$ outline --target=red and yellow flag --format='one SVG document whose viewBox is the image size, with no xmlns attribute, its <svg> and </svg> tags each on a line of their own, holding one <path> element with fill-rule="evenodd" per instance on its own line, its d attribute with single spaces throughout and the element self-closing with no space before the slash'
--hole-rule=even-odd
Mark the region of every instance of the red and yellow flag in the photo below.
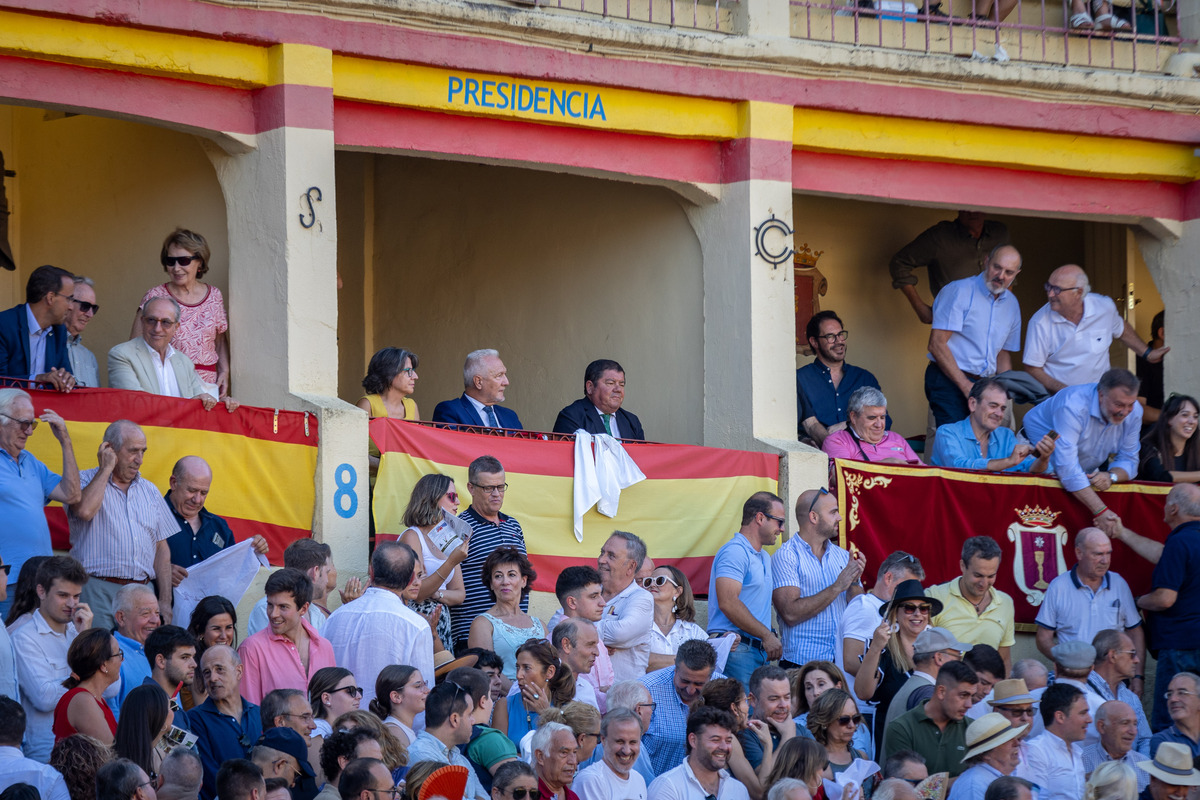
<svg viewBox="0 0 1200 800">
<path fill-rule="evenodd" d="M 311 536 L 318 440 L 317 419 L 311 414 L 242 406 L 230 415 L 221 404 L 206 412 L 199 401 L 164 397 L 142 392 L 99 389 L 79 389 L 69 394 L 47 391 L 29 391 L 38 416 L 49 407 L 66 420 L 80 471 L 98 466 L 97 452 L 105 429 L 112 420 L 128 419 L 142 426 L 149 447 L 140 473 L 166 494 L 174 462 L 186 455 L 202 456 L 213 468 L 214 478 L 205 508 L 227 520 L 239 542 L 260 533 L 270 542 L 269 561 L 282 565 L 283 551 L 294 539 Z M 48 425 L 41 424 L 28 441 L 28 450 L 55 472 L 62 473 L 61 449 Z M 70 549 L 65 510 L 56 502 L 46 509 L 55 549 Z"/>
<path fill-rule="evenodd" d="M 496 456 L 504 467 L 509 488 L 502 511 L 520 522 L 538 577 L 533 588 L 553 592 L 557 573 L 568 565 L 594 563 L 601 546 L 614 529 L 627 530 L 643 538 L 656 565 L 673 564 L 684 572 L 696 593 L 706 594 L 713 555 L 739 527 L 743 502 L 756 491 L 778 492 L 779 457 L 771 454 L 682 445 L 629 442 L 624 446 L 647 479 L 621 492 L 618 515 L 611 519 L 591 509 L 583 518 L 583 543 L 576 541 L 573 531 L 574 442 L 505 437 L 443 429 L 379 417 L 370 423 L 370 434 L 383 455 L 373 498 L 377 532 L 398 534 L 404 530 L 401 520 L 413 486 L 422 475 L 439 472 L 451 476 L 466 505 L 467 468 L 471 461 L 484 454 Z"/>
<path fill-rule="evenodd" d="M 836 490 L 842 517 L 841 544 L 854 543 L 867 557 L 869 579 L 883 559 L 898 548 L 919 557 L 926 572 L 926 587 L 960 577 L 961 548 L 967 538 L 987 534 L 1001 546 L 1002 557 L 995 586 L 1013 597 L 1016 623 L 1033 624 L 1049 582 L 1075 565 L 1074 540 L 1077 531 L 1092 525 L 1091 514 L 1052 476 L 985 472 L 836 460 L 835 465 Z M 1118 485 L 1103 493 L 1103 499 L 1129 529 L 1162 542 L 1170 532 L 1163 520 L 1164 502 L 1171 485 L 1136 482 Z M 1152 565 L 1115 540 L 1111 568 L 1125 578 L 1136 596 L 1149 591 Z"/>
</svg>

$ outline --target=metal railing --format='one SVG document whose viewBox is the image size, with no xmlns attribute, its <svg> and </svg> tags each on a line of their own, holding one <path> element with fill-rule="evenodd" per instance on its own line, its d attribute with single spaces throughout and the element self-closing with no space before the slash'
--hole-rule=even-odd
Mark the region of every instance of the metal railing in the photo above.
<svg viewBox="0 0 1200 800">
<path fill-rule="evenodd" d="M 614 19 L 664 25 L 669 27 L 724 32 L 731 32 L 733 27 L 732 9 L 740 0 L 507 0 L 514 5 L 549 10 L 558 10 Z"/>
<path fill-rule="evenodd" d="M 1173 34 L 1174 20 L 1155 4 L 1148 8 L 1141 0 L 1133 0 L 1133 5 L 1114 9 L 1118 17 L 1125 19 L 1128 26 L 1122 30 L 1072 29 L 1065 24 L 1071 13 L 1067 0 L 1022 0 L 1004 21 L 995 19 L 996 6 L 986 0 L 969 0 L 969 6 L 953 9 L 958 16 L 948 16 L 918 5 L 924 0 L 861 0 L 857 3 L 834 0 L 792 0 L 792 35 L 796 38 L 1002 62 L 1015 61 L 1133 72 L 1160 72 L 1169 56 L 1197 42 Z M 976 10 L 991 7 L 990 15 Z"/>
</svg>

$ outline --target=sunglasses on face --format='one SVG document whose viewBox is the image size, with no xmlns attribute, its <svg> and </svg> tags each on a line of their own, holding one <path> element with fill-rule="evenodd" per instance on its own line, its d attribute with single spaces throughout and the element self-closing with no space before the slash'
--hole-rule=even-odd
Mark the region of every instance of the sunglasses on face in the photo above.
<svg viewBox="0 0 1200 800">
<path fill-rule="evenodd" d="M 200 257 L 195 255 L 190 255 L 186 256 L 163 256 L 162 261 L 163 267 L 169 267 L 177 265 L 186 267 L 193 261 L 201 261 Z"/>
<path fill-rule="evenodd" d="M 528 796 L 532 800 L 541 800 L 541 792 L 537 789 L 532 789 L 519 788 L 511 790 L 511 797 L 515 800 L 523 800 Z"/>
<path fill-rule="evenodd" d="M 905 603 L 900 605 L 900 609 L 906 613 L 911 614 L 916 614 L 918 613 L 928 615 L 931 611 L 931 604 L 921 604 Z"/>
<path fill-rule="evenodd" d="M 679 586 L 673 579 L 662 575 L 646 577 L 641 579 L 641 585 L 648 590 L 651 586 L 661 587 L 668 582 L 675 586 Z"/>
<path fill-rule="evenodd" d="M 364 696 L 364 691 L 362 688 L 355 686 L 347 686 L 334 689 L 332 693 L 345 692 L 352 697 L 360 699 Z"/>
<path fill-rule="evenodd" d="M 835 721 L 838 725 L 847 726 L 852 724 L 855 728 L 861 723 L 863 718 L 861 714 L 855 714 L 853 715 L 845 715 L 838 717 Z"/>
<path fill-rule="evenodd" d="M 86 313 L 98 313 L 99 308 L 98 304 L 82 301 L 72 297 L 71 300 L 77 305 L 81 312 Z"/>
</svg>

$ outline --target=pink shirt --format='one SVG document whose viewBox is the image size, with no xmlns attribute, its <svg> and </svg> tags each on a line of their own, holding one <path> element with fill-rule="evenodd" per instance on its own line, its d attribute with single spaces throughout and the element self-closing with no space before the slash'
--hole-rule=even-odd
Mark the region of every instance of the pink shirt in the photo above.
<svg viewBox="0 0 1200 800">
<path fill-rule="evenodd" d="M 854 436 L 849 429 L 843 429 L 827 436 L 821 449 L 833 458 L 874 462 L 890 458 L 898 458 L 910 464 L 918 464 L 922 463 L 903 437 L 892 431 L 888 431 L 882 441 L 875 446 Z"/>
<path fill-rule="evenodd" d="M 337 666 L 330 642 L 319 635 L 307 620 L 302 618 L 301 623 L 309 638 L 309 667 L 306 674 L 297 648 L 293 642 L 285 637 L 276 635 L 267 627 L 247 638 L 237 649 L 245 670 L 240 686 L 240 695 L 251 703 L 261 704 L 263 696 L 276 689 L 297 689 L 307 693 L 310 677 L 323 667 Z"/>
</svg>

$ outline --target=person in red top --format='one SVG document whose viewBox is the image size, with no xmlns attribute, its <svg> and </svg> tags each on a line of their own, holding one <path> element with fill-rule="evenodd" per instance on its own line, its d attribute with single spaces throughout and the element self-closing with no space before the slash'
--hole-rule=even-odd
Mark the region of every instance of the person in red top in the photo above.
<svg viewBox="0 0 1200 800">
<path fill-rule="evenodd" d="M 312 581 L 306 573 L 297 569 L 285 567 L 272 574 L 266 582 L 267 614 L 269 626 L 247 638 L 237 650 L 244 667 L 244 676 L 241 686 L 242 696 L 254 704 L 260 704 L 265 695 L 276 689 L 296 689 L 305 693 L 311 678 L 320 668 L 337 666 L 332 645 L 315 630 L 306 617 L 313 590 Z"/>
<path fill-rule="evenodd" d="M 537 729 L 531 743 L 534 759 L 534 767 L 542 800 L 580 800 L 569 787 L 577 768 L 578 741 L 570 728 L 559 723 L 547 722 Z"/>
<path fill-rule="evenodd" d="M 117 725 L 112 711 L 102 699 L 103 692 L 119 679 L 120 666 L 124 656 L 115 638 L 106 630 L 93 628 L 77 636 L 68 649 L 67 660 L 72 674 L 62 683 L 69 691 L 59 700 L 54 713 L 53 731 L 56 743 L 76 733 L 87 734 L 107 745 L 113 745 Z"/>
</svg>

